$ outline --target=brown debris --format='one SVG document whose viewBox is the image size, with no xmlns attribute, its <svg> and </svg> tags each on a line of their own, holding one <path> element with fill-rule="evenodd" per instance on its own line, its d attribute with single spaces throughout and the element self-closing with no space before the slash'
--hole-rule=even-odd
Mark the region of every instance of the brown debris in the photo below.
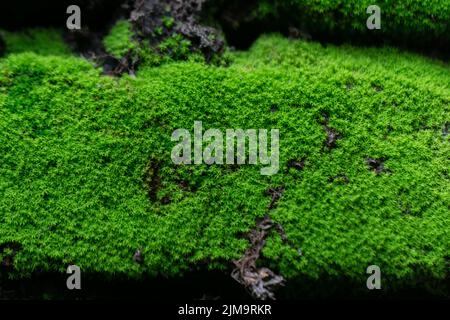
<svg viewBox="0 0 450 320">
<path fill-rule="evenodd" d="M 157 199 L 157 193 L 161 183 L 161 178 L 159 173 L 160 169 L 160 164 L 159 162 L 155 160 L 151 160 L 146 170 L 145 175 L 145 185 L 147 186 L 148 190 L 148 196 L 151 201 L 156 201 Z"/>
<path fill-rule="evenodd" d="M 189 191 L 190 189 L 189 183 L 185 180 L 181 180 L 180 182 L 179 180 L 178 186 L 184 191 Z"/>
<path fill-rule="evenodd" d="M 274 291 L 277 287 L 284 285 L 285 281 L 283 277 L 274 273 L 273 271 L 265 267 L 257 267 L 256 262 L 259 258 L 261 254 L 261 251 L 264 246 L 271 229 L 276 226 L 267 214 L 257 225 L 256 229 L 252 230 L 249 235 L 249 238 L 251 245 L 240 259 L 234 262 L 236 267 L 232 273 L 232 277 L 238 282 L 246 287 L 254 298 L 263 300 L 270 299 L 275 300 Z"/>
</svg>

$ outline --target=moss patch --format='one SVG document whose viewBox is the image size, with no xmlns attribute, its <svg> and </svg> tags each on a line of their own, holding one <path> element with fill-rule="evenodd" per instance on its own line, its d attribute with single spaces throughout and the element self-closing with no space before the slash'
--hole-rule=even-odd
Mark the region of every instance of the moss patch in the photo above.
<svg viewBox="0 0 450 320">
<path fill-rule="evenodd" d="M 128 21 L 124 20 L 119 20 L 114 26 L 111 30 L 109 34 L 103 39 L 104 47 L 105 45 L 106 52 L 110 54 L 116 58 L 120 58 L 124 56 L 127 52 L 131 50 L 136 49 L 137 43 L 132 39 L 133 35 L 131 25 Z"/>
<path fill-rule="evenodd" d="M 270 214 L 273 221 L 282 225 L 289 242 L 285 243 L 276 232 L 269 237 L 262 253 L 266 264 L 288 279 L 340 275 L 365 283 L 367 265 L 377 264 L 391 283 L 419 279 L 444 280 L 448 273 L 450 215 L 449 136 L 443 134 L 443 126 L 450 121 L 450 70 L 446 65 L 392 49 L 323 48 L 315 43 L 287 40 L 277 36 L 264 36 L 247 53 L 233 53 L 235 61 L 228 69 L 190 61 L 141 68 L 136 78 L 125 76 L 120 79 L 105 77 L 89 63 L 77 57 L 46 56 L 40 52 L 11 54 L 0 61 L 0 244 L 17 243 L 22 247 L 14 256 L 14 270 L 22 275 L 38 270 L 64 272 L 68 263 L 76 263 L 84 272 L 125 273 L 131 276 L 159 273 L 173 275 L 206 263 L 210 269 L 229 269 L 232 260 L 238 259 L 250 244 L 241 236 L 254 228 L 256 219 L 264 216 L 272 200 L 265 192 L 272 187 L 283 186 L 285 191 Z M 192 130 L 195 120 L 203 121 L 203 128 L 280 128 L 280 172 L 273 176 L 260 176 L 259 166 L 172 165 L 170 135 L 177 127 Z M 367 163 L 368 158 L 383 159 L 383 167 L 389 169 L 376 173 Z M 331 128 L 340 135 L 331 149 L 326 146 L 330 135 L 325 128 Z M 143 261 L 138 264 L 132 258 L 138 248 Z"/>
<path fill-rule="evenodd" d="M 0 36 L 4 39 L 6 51 L 6 54 L 15 53 L 33 52 L 40 55 L 67 55 L 71 53 L 71 51 L 67 45 L 62 41 L 62 36 L 61 32 L 55 29 L 44 29 L 36 28 L 34 29 L 30 29 L 20 32 L 11 32 L 0 30 Z"/>
</svg>

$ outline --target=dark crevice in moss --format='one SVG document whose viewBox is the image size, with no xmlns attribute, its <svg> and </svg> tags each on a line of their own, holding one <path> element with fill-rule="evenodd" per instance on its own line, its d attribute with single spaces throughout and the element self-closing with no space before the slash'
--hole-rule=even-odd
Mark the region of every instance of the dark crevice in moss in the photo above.
<svg viewBox="0 0 450 320">
<path fill-rule="evenodd" d="M 448 136 L 449 135 L 450 123 L 450 122 L 446 122 L 443 127 L 442 131 L 444 138 Z"/>
<path fill-rule="evenodd" d="M 125 73 L 133 75 L 136 73 L 140 61 L 139 57 L 132 52 L 130 49 L 123 57 L 119 58 L 106 54 L 104 54 L 96 59 L 103 67 L 103 71 L 104 75 L 119 76 Z"/>
<path fill-rule="evenodd" d="M 288 170 L 292 168 L 299 171 L 300 171 L 304 169 L 305 165 L 306 158 L 303 158 L 299 160 L 295 160 L 293 159 L 288 161 L 287 166 L 287 170 L 290 171 Z"/>
<path fill-rule="evenodd" d="M 6 46 L 5 42 L 1 36 L 0 37 L 0 57 L 2 57 L 3 56 L 5 52 Z"/>
<path fill-rule="evenodd" d="M 82 25 L 93 31 L 98 31 L 103 30 L 123 4 L 129 2 L 126 0 L 43 0 L 38 1 L 30 0 L 23 0 L 19 1 L 2 1 L 0 5 L 0 28 L 14 31 L 27 28 L 42 27 L 54 27 L 63 29 L 66 25 L 66 20 L 69 15 L 66 12 L 67 7 L 71 5 L 77 5 L 81 8 L 82 14 Z"/>
</svg>

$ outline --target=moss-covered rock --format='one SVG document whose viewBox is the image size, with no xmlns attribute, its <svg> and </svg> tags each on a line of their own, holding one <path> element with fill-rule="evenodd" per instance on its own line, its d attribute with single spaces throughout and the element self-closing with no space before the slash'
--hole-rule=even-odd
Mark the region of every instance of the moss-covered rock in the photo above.
<svg viewBox="0 0 450 320">
<path fill-rule="evenodd" d="M 262 252 L 265 264 L 289 280 L 327 276 L 347 277 L 364 285 L 367 265 L 375 264 L 381 267 L 385 286 L 421 280 L 443 283 L 448 275 L 450 218 L 449 137 L 443 128 L 450 120 L 450 71 L 448 65 L 391 49 L 359 49 L 351 47 L 322 47 L 318 44 L 284 39 L 279 36 L 263 36 L 249 52 L 234 53 L 234 62 L 228 69 L 192 61 L 168 63 L 156 68 L 142 66 L 136 77 L 125 76 L 119 79 L 104 76 L 86 60 L 68 55 L 59 55 L 62 44 L 57 41 L 31 52 L 20 45 L 8 47 L 11 53 L 0 61 L 0 244 L 16 243 L 21 248 L 13 252 L 14 273 L 22 276 L 35 271 L 65 271 L 67 264 L 76 263 L 84 272 L 121 273 L 131 276 L 160 273 L 174 275 L 206 263 L 210 269 L 229 269 L 250 244 L 242 235 L 254 228 L 257 219 L 267 214 L 284 228 L 287 243 L 276 233 L 270 235 Z M 195 120 L 202 121 L 204 129 L 251 128 L 280 129 L 280 172 L 272 176 L 260 176 L 260 166 L 174 165 L 170 156 L 172 131 L 181 127 L 191 131 Z M 273 210 L 267 189 L 285 190 Z M 142 256 L 139 264 L 132 259 L 138 248 Z"/>
<path fill-rule="evenodd" d="M 104 46 L 107 53 L 117 58 L 120 58 L 124 56 L 131 50 L 135 50 L 138 45 L 134 39 L 133 41 L 133 33 L 131 24 L 126 20 L 118 20 L 110 31 L 108 35 L 103 39 Z"/>
</svg>

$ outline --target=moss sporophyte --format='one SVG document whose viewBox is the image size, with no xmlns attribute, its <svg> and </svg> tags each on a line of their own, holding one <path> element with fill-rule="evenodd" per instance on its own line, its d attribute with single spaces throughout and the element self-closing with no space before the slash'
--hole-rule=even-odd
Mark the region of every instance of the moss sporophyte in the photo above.
<svg viewBox="0 0 450 320">
<path fill-rule="evenodd" d="M 272 175 L 277 173 L 279 168 L 279 129 L 270 129 L 271 138 L 270 151 L 270 157 L 268 154 L 268 129 L 249 129 L 245 130 L 241 129 L 226 129 L 225 134 L 225 143 L 226 147 L 225 164 L 245 164 L 247 159 L 246 152 L 246 141 L 248 141 L 248 164 L 258 165 L 258 155 L 260 164 L 270 166 L 259 169 L 262 175 Z M 222 131 L 218 129 L 209 129 L 202 133 L 202 121 L 194 121 L 194 136 L 193 140 L 194 154 L 194 164 L 222 164 L 224 163 L 224 136 Z M 188 130 L 181 128 L 175 130 L 172 134 L 172 141 L 180 141 L 177 145 L 173 147 L 171 155 L 172 161 L 176 164 L 192 164 L 192 142 L 191 135 Z M 203 149 L 203 144 L 204 141 L 209 144 Z M 235 150 L 235 141 L 237 147 Z"/>
</svg>

